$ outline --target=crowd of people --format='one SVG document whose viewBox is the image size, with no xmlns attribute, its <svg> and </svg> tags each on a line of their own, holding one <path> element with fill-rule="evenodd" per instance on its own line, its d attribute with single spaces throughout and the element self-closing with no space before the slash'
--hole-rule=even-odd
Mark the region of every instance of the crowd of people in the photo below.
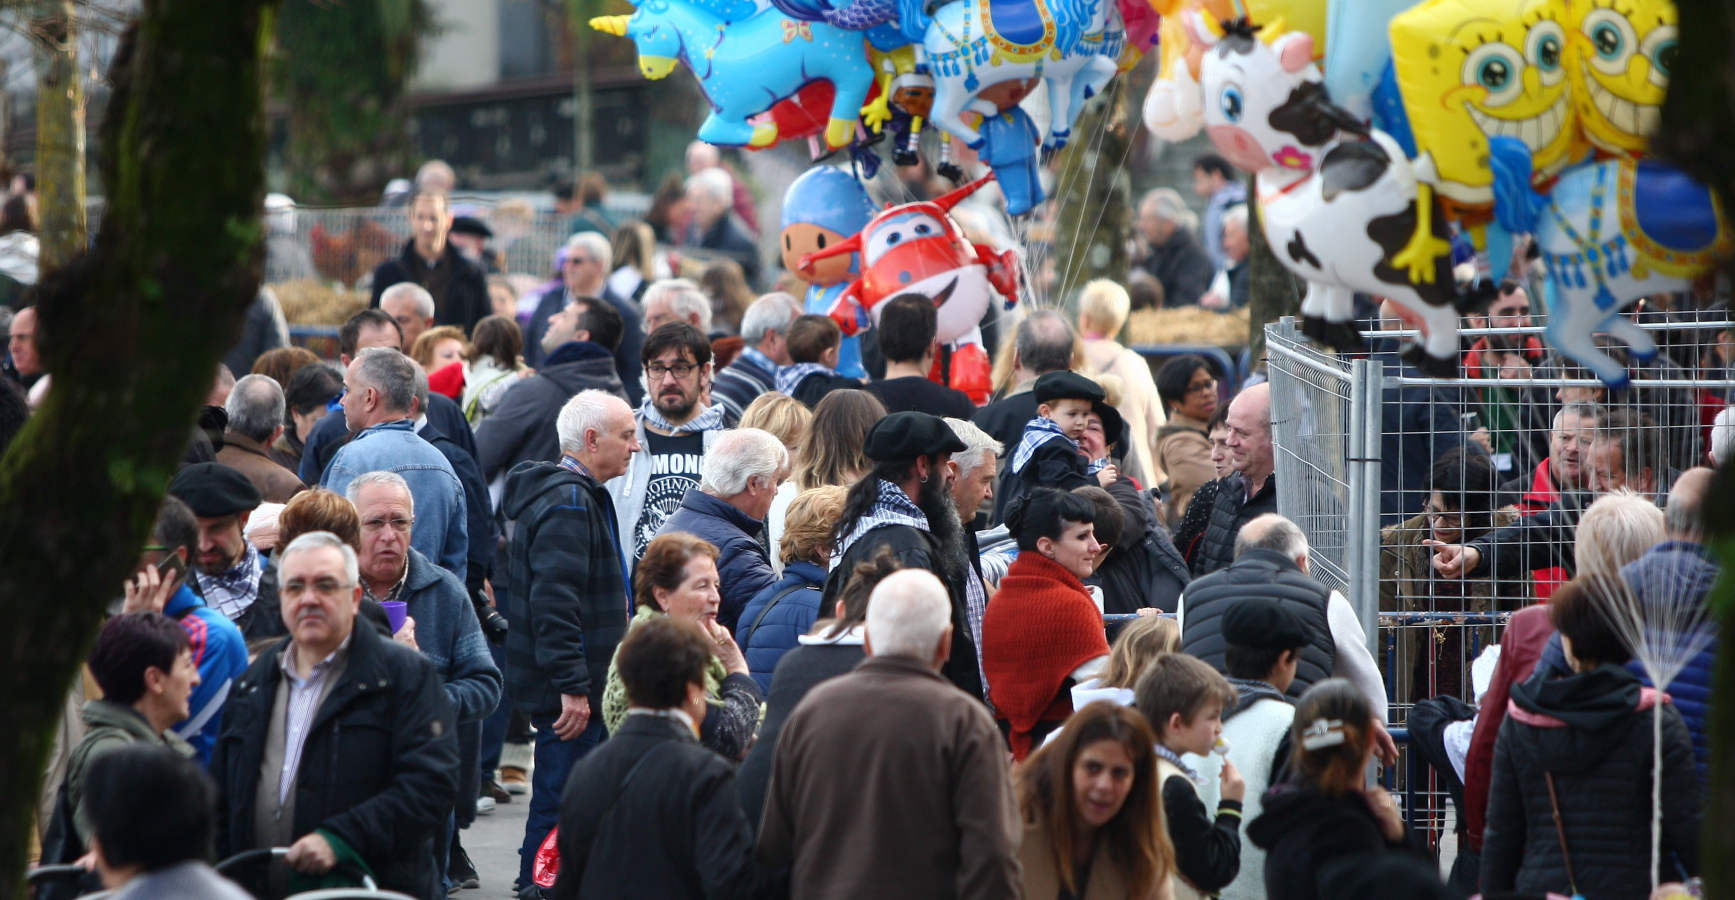
<svg viewBox="0 0 1735 900">
<path fill-rule="evenodd" d="M 1705 601 L 1716 572 L 1700 523 L 1712 471 L 1676 454 L 1656 413 L 1600 395 L 1518 396 L 1497 384 L 1453 404 L 1419 473 L 1397 452 L 1380 570 L 1383 608 L 1512 612 L 1486 689 L 1382 668 L 1355 609 L 1319 578 L 1305 525 L 1279 514 L 1272 385 L 1185 354 L 1154 369 L 1117 340 L 1133 302 L 1125 285 L 1091 282 L 1072 317 L 1031 309 L 1006 330 L 1003 390 L 985 407 L 928 377 L 938 348 L 934 302 L 917 294 L 889 299 L 873 341 L 885 371 L 864 381 L 838 372 L 840 328 L 781 291 L 730 308 L 685 278 L 618 279 L 621 235 L 588 186 L 580 194 L 554 283 L 524 309 L 493 304 L 484 269 L 459 249 L 448 197 L 428 183 L 406 199 L 414 234 L 372 277 L 373 304 L 341 326 L 336 365 L 295 347 L 259 352 L 239 379 L 223 366 L 139 559 L 74 686 L 38 813 L 42 863 L 82 862 L 123 896 L 243 897 L 208 859 L 279 846 L 287 853 L 230 876 L 256 896 L 279 896 L 370 873 L 382 887 L 429 900 L 479 885 L 463 832 L 499 802 L 529 804 L 514 890 L 518 897 L 936 896 L 1082 898 L 1492 896 L 1644 897 L 1650 889 L 1651 761 L 1661 753 L 1661 867 L 1665 882 L 1694 876 L 1713 640 L 1662 693 L 1634 666 L 1619 610 Z M 1168 194 L 1147 197 L 1139 218 L 1165 292 L 1221 308 L 1245 291 L 1245 215 L 1225 165 L 1199 165 L 1210 242 L 1199 248 Z M 1449 877 L 1370 771 L 1398 760 L 1397 728 L 1451 789 L 1462 839 Z M 738 198 L 725 170 L 701 155 L 686 181 L 688 239 L 729 252 L 742 242 Z M 35 339 L 29 307 L 14 315 L 0 423 L 23 421 Z M 1525 342 L 1469 347 L 1488 371 L 1552 364 Z M 1483 320 L 1516 321 L 1523 288 L 1501 287 Z M 43 884 L 39 896 L 73 896 L 79 886 Z"/>
</svg>

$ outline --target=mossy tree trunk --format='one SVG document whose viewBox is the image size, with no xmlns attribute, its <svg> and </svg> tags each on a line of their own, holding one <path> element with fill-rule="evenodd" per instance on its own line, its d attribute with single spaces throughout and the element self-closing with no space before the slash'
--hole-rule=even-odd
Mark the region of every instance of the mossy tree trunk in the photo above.
<svg viewBox="0 0 1735 900">
<path fill-rule="evenodd" d="M 1735 146 L 1727 137 L 1735 131 L 1735 59 L 1728 51 L 1735 43 L 1735 10 L 1724 0 L 1677 0 L 1681 27 L 1674 78 L 1664 103 L 1659 131 L 1652 141 L 1653 153 L 1679 166 L 1715 191 L 1726 214 L 1735 209 Z M 1719 656 L 1712 694 L 1721 699 L 1710 707 L 1710 790 L 1706 792 L 1700 861 L 1706 897 L 1735 897 L 1735 699 L 1735 654 L 1725 649 Z M 1711 595 L 1726 649 L 1735 631 L 1735 502 L 1735 467 L 1723 466 L 1704 505 L 1711 545 L 1724 571 Z M 1735 275 L 1735 266 L 1725 260 L 1725 275 Z"/>
<path fill-rule="evenodd" d="M 1272 252 L 1257 216 L 1256 204 L 1249 200 L 1249 299 L 1248 303 L 1250 323 L 1249 347 L 1253 368 L 1258 369 L 1264 356 L 1264 325 L 1287 315 L 1299 316 L 1302 294 L 1300 283 L 1281 263 Z M 1247 197 L 1257 197 L 1257 186 L 1250 175 L 1247 181 Z"/>
<path fill-rule="evenodd" d="M 108 203 L 95 246 L 54 273 L 41 284 L 39 341 L 54 388 L 0 461 L 0 616 L 8 623 L 0 642 L 0 693 L 5 727 L 0 729 L 0 897 L 19 896 L 27 834 L 53 727 L 65 692 L 109 603 L 133 566 L 211 379 L 218 354 L 233 342 L 261 277 L 260 224 L 266 142 L 259 68 L 272 8 L 270 0 L 143 0 L 140 18 L 127 33 L 113 61 L 113 97 L 105 117 L 101 170 Z"/>
<path fill-rule="evenodd" d="M 31 29 L 38 78 L 36 100 L 36 164 L 41 268 L 48 272 L 63 266 L 85 248 L 87 235 L 85 201 L 85 164 L 86 138 L 83 82 L 78 61 L 75 0 L 37 0 L 32 9 Z"/>
<path fill-rule="evenodd" d="M 1127 241 L 1131 225 L 1130 198 L 1131 185 L 1124 168 L 1130 144 L 1124 98 L 1124 78 L 1116 77 L 1097 98 L 1090 100 L 1072 129 L 1073 137 L 1059 155 L 1055 173 L 1057 215 L 1054 242 L 1050 251 L 1058 280 L 1048 298 L 1050 305 L 1072 309 L 1081 286 L 1101 277 L 1125 284 L 1129 265 Z"/>
</svg>

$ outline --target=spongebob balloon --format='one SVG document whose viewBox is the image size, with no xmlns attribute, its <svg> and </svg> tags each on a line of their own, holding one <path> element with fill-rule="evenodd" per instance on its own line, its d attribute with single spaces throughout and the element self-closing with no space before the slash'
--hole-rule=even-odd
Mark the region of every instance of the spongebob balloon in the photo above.
<svg viewBox="0 0 1735 900">
<path fill-rule="evenodd" d="M 1677 49 L 1679 16 L 1673 3 L 1666 0 L 1574 0 L 1568 38 L 1574 104 L 1583 133 L 1600 151 L 1619 156 L 1642 155 L 1657 125 Z"/>
<path fill-rule="evenodd" d="M 1494 177 L 1490 164 L 1489 139 L 1497 137 L 1518 138 L 1531 153 L 1533 184 L 1541 186 L 1585 153 L 1569 91 L 1568 10 L 1563 0 L 1427 0 L 1391 19 L 1390 32 L 1394 70 L 1415 142 L 1417 175 L 1422 180 L 1425 206 L 1430 187 L 1447 210 L 1470 224 L 1486 221 L 1492 206 Z"/>
</svg>

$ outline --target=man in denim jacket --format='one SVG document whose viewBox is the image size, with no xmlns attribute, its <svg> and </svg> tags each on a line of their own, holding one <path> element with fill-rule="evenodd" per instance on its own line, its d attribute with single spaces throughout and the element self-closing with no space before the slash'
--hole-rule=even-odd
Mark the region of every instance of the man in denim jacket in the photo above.
<svg viewBox="0 0 1735 900">
<path fill-rule="evenodd" d="M 414 433 L 413 413 L 416 370 L 410 358 L 390 348 L 368 348 L 359 352 L 346 370 L 342 412 L 353 439 L 340 449 L 324 473 L 320 486 L 342 494 L 355 477 L 375 470 L 398 473 L 410 486 L 416 509 L 410 545 L 462 581 L 466 577 L 468 544 L 463 487 L 452 467 L 440 451 Z"/>
</svg>

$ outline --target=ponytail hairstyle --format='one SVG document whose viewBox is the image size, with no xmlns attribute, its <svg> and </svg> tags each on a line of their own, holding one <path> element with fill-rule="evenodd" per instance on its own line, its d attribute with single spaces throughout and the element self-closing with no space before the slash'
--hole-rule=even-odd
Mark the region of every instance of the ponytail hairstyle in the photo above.
<svg viewBox="0 0 1735 900">
<path fill-rule="evenodd" d="M 1343 794 L 1359 791 L 1365 783 L 1365 768 L 1373 738 L 1373 709 L 1357 687 L 1346 679 L 1332 678 L 1315 684 L 1305 692 L 1297 704 L 1291 732 L 1293 766 L 1298 782 L 1326 794 Z"/>
</svg>

